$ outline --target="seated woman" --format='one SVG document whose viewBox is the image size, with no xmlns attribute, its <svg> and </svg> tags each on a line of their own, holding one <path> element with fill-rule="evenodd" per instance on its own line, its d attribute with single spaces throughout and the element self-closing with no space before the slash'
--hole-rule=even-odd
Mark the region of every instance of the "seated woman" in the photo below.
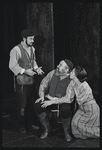
<svg viewBox="0 0 102 150">
<path fill-rule="evenodd" d="M 96 138 L 100 137 L 100 111 L 99 107 L 96 102 L 93 96 L 92 91 L 92 90 L 86 81 L 87 77 L 87 74 L 84 68 L 82 68 L 79 66 L 75 68 L 74 68 L 70 75 L 70 78 L 74 80 L 75 84 L 74 89 L 76 95 L 76 99 L 78 104 L 78 109 L 74 116 L 72 120 L 71 126 L 72 128 L 72 132 L 75 137 L 78 138 L 86 139 L 87 138 Z"/>
<path fill-rule="evenodd" d="M 78 108 L 75 114 L 72 119 L 71 126 L 72 132 L 75 137 L 78 138 L 84 139 L 89 138 L 96 138 L 100 137 L 100 109 L 93 96 L 92 90 L 91 88 L 86 81 L 87 77 L 87 74 L 84 68 L 81 68 L 80 66 L 76 66 L 70 74 L 70 78 L 72 79 L 66 91 L 66 95 L 67 97 L 58 98 L 52 99 L 51 100 L 42 102 L 42 107 L 47 107 L 48 105 L 66 103 L 72 103 L 71 95 L 73 95 L 73 92 L 76 96 L 76 100 L 78 104 Z"/>
</svg>

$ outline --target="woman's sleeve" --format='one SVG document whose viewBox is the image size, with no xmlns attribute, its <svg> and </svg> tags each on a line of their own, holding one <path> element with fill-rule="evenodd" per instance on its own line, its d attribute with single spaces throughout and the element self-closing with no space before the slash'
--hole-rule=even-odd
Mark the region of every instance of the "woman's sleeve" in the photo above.
<svg viewBox="0 0 102 150">
<path fill-rule="evenodd" d="M 77 100 L 79 105 L 83 104 L 84 103 L 90 99 L 93 99 L 93 96 L 91 88 L 87 85 L 83 85 L 79 90 L 79 94 Z"/>
</svg>

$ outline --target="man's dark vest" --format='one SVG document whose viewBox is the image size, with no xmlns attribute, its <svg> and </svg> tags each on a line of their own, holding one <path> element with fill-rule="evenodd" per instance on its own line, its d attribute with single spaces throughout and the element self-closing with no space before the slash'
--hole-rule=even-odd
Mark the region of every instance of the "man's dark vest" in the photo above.
<svg viewBox="0 0 102 150">
<path fill-rule="evenodd" d="M 29 56 L 29 55 L 25 49 L 23 48 L 21 44 L 18 45 L 18 46 L 21 52 L 21 57 L 18 62 L 21 67 L 25 69 L 33 68 L 33 61 L 35 58 L 32 48 L 31 49 L 31 56 Z"/>
<path fill-rule="evenodd" d="M 29 69 L 35 67 L 33 65 L 35 57 L 34 53 L 33 52 L 32 47 L 31 50 L 31 56 L 29 56 L 29 55 L 26 51 L 22 46 L 20 43 L 18 46 L 20 49 L 21 53 L 21 57 L 18 61 L 19 66 L 25 69 Z M 34 79 L 33 75 L 32 77 L 25 74 L 21 75 L 22 74 L 18 74 L 16 80 L 17 78 L 17 83 L 21 85 L 25 85 L 32 84 L 34 83 Z"/>
<path fill-rule="evenodd" d="M 67 87 L 70 82 L 70 80 L 71 80 L 69 76 L 61 80 L 60 81 L 60 76 L 55 75 L 55 72 L 51 80 L 49 88 L 49 95 L 53 97 L 60 97 L 58 98 L 65 96 Z"/>
</svg>

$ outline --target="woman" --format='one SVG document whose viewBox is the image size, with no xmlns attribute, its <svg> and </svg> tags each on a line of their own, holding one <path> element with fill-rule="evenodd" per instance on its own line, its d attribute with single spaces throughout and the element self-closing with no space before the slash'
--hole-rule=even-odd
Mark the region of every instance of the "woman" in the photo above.
<svg viewBox="0 0 102 150">
<path fill-rule="evenodd" d="M 74 89 L 76 97 L 76 100 L 78 104 L 78 109 L 74 116 L 72 120 L 71 126 L 72 128 L 72 132 L 75 137 L 78 138 L 84 139 L 89 138 L 96 138 L 100 137 L 100 111 L 99 107 L 96 102 L 93 96 L 92 91 L 90 87 L 86 81 L 87 77 L 87 74 L 84 68 L 82 68 L 79 66 L 74 68 L 70 75 L 70 78 L 75 82 Z"/>
</svg>

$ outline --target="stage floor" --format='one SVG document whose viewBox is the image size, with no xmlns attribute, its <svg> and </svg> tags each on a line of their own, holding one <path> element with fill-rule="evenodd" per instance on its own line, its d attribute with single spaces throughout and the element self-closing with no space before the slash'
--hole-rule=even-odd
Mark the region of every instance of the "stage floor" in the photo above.
<svg viewBox="0 0 102 150">
<path fill-rule="evenodd" d="M 80 147 L 91 148 L 99 148 L 100 146 L 100 139 L 89 139 L 85 140 L 73 138 L 74 139 L 70 142 L 65 142 L 63 139 L 63 132 L 61 127 L 59 124 L 59 128 L 56 131 L 51 134 L 50 135 L 47 139 L 42 140 L 39 138 L 41 134 L 41 129 L 37 130 L 31 130 L 29 129 L 26 134 L 23 134 L 19 132 L 19 129 L 17 115 L 16 109 L 15 111 L 12 109 L 4 109 L 6 110 L 2 112 L 2 147 L 34 147 L 41 148 L 39 147 L 45 148 L 49 147 L 56 148 L 71 148 L 69 147 L 74 148 Z M 39 121 L 38 124 L 39 126 Z"/>
</svg>

